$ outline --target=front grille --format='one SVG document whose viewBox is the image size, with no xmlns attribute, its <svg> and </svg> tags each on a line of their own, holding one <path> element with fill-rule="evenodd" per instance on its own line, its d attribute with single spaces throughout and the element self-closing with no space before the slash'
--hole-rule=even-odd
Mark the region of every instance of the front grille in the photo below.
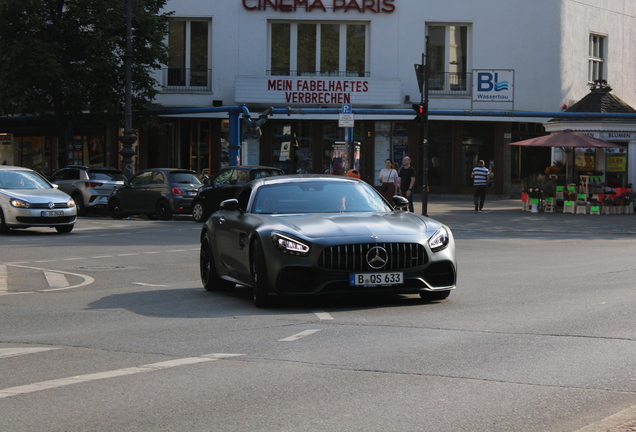
<svg viewBox="0 0 636 432">
<path fill-rule="evenodd" d="M 421 266 L 427 263 L 428 259 L 425 248 L 421 244 L 415 243 L 372 243 L 370 244 L 342 245 L 329 247 L 322 252 L 319 258 L 318 265 L 323 268 L 332 270 L 355 271 L 388 271 L 411 268 Z M 379 246 L 387 251 L 388 259 L 386 265 L 379 269 L 374 269 L 368 265 L 366 255 L 371 248 Z"/>
<path fill-rule="evenodd" d="M 15 221 L 22 223 L 26 223 L 34 225 L 43 225 L 45 226 L 51 224 L 69 223 L 73 222 L 76 218 L 75 216 L 51 217 L 29 217 L 17 216 Z"/>
<path fill-rule="evenodd" d="M 29 208 L 42 209 L 49 209 L 49 207 L 48 203 L 31 203 Z M 61 203 L 54 203 L 54 209 L 59 209 L 68 208 L 68 204 L 65 202 Z"/>
</svg>

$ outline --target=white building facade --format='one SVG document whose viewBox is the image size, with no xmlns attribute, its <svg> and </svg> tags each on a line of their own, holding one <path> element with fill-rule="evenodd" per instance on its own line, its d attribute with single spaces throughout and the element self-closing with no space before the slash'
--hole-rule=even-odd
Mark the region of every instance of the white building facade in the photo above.
<svg viewBox="0 0 636 432">
<path fill-rule="evenodd" d="M 485 160 L 494 173 L 491 193 L 514 195 L 519 179 L 532 172 L 540 172 L 551 164 L 551 151 L 512 149 L 507 143 L 544 134 L 545 112 L 559 112 L 585 96 L 595 79 L 607 80 L 617 95 L 630 105 L 636 105 L 636 53 L 632 47 L 636 36 L 636 0 L 492 0 L 486 1 L 444 0 L 170 0 L 165 8 L 173 12 L 169 38 L 171 61 L 156 77 L 165 88 L 157 101 L 166 108 L 225 107 L 245 105 L 254 118 L 266 108 L 342 108 L 387 110 L 355 115 L 353 128 L 341 127 L 338 114 L 317 111 L 270 116 L 258 134 L 244 128 L 240 149 L 229 149 L 227 112 L 164 115 L 171 128 L 162 146 L 174 166 L 214 172 L 226 164 L 275 165 L 289 172 L 328 172 L 339 174 L 346 169 L 359 168 L 363 179 L 375 185 L 386 158 L 398 163 L 409 154 L 417 169 L 421 156 L 421 139 L 414 111 L 397 113 L 393 110 L 412 110 L 412 103 L 420 103 L 421 97 L 414 65 L 422 63 L 428 35 L 429 110 L 495 112 L 491 115 L 430 115 L 428 133 L 428 183 L 431 193 L 468 193 L 471 189 L 469 174 L 478 159 Z M 619 130 L 598 130 L 599 136 L 611 132 L 625 140 L 627 157 L 636 156 L 634 121 L 623 121 Z M 141 153 L 150 165 L 156 158 L 150 141 L 141 140 Z M 512 111 L 526 111 L 524 118 L 506 115 Z M 627 167 L 621 182 L 630 182 Z"/>
</svg>

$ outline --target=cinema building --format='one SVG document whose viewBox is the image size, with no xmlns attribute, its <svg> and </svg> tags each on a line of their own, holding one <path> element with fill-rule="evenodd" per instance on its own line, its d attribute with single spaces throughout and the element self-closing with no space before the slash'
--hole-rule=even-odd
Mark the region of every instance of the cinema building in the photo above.
<svg viewBox="0 0 636 432">
<path fill-rule="evenodd" d="M 484 159 L 494 174 L 490 193 L 502 195 L 518 194 L 520 178 L 550 165 L 554 156 L 550 149 L 522 149 L 506 144 L 545 134 L 550 117 L 544 113 L 562 113 L 587 95 L 596 80 L 606 80 L 616 96 L 629 106 L 636 106 L 636 52 L 632 49 L 636 34 L 636 6 L 633 2 L 546 0 L 492 0 L 487 2 L 415 0 L 169 0 L 165 9 L 173 11 L 168 39 L 171 60 L 156 76 L 164 89 L 159 98 L 163 131 L 139 131 L 137 167 L 172 166 L 212 172 L 230 164 L 260 164 L 280 167 L 287 172 L 334 173 L 358 166 L 363 179 L 375 185 L 386 158 L 399 163 L 405 155 L 410 155 L 417 169 L 421 154 L 420 128 L 411 105 L 422 100 L 414 65 L 421 64 L 426 52 L 429 71 L 428 183 L 431 193 L 455 194 L 472 192 L 470 173 L 477 160 Z M 633 181 L 636 169 L 636 123 L 634 119 L 569 123 L 567 118 L 556 123 L 602 138 L 610 136 L 625 146 L 626 167 L 619 177 L 624 183 Z M 230 142 L 228 112 L 210 110 L 244 105 L 254 120 L 269 107 L 288 110 L 268 117 L 258 131 L 243 121 L 239 142 Z M 117 164 L 117 130 L 103 132 L 107 164 Z M 598 153 L 596 169 L 604 169 L 604 156 Z M 343 160 L 334 160 L 344 147 L 348 150 Z M 350 109 L 353 115 L 343 117 L 340 113 Z"/>
</svg>

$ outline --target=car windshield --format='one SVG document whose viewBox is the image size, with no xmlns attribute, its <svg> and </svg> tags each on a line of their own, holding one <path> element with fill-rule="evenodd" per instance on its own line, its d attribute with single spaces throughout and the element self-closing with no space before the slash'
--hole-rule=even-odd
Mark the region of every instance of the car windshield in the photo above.
<svg viewBox="0 0 636 432">
<path fill-rule="evenodd" d="M 184 184 L 200 185 L 201 183 L 199 179 L 194 174 L 186 172 L 173 172 L 169 175 L 171 175 L 171 183 Z"/>
<path fill-rule="evenodd" d="M 269 214 L 328 213 L 340 212 L 344 213 L 367 212 L 386 212 L 392 210 L 370 185 L 362 183 L 326 181 L 314 181 L 274 184 L 261 186 L 257 191 L 252 208 L 252 213 Z"/>
<path fill-rule="evenodd" d="M 251 179 L 259 179 L 259 178 L 275 176 L 282 175 L 280 171 L 279 170 L 269 169 L 255 169 L 250 172 L 250 175 Z"/>
<path fill-rule="evenodd" d="M 93 170 L 87 172 L 89 179 L 93 180 L 112 181 L 125 181 L 126 179 L 122 172 L 118 171 L 109 170 L 99 171 Z"/>
<path fill-rule="evenodd" d="M 48 189 L 52 187 L 41 177 L 36 172 L 22 171 L 0 171 L 0 188 L 5 189 Z"/>
</svg>

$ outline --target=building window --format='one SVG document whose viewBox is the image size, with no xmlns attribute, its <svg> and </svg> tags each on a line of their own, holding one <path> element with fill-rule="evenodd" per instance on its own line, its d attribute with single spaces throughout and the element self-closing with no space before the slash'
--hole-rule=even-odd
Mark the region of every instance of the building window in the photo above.
<svg viewBox="0 0 636 432">
<path fill-rule="evenodd" d="M 436 24 L 428 24 L 429 44 L 428 48 L 429 74 L 429 90 L 442 92 L 447 91 L 467 91 L 468 73 L 468 26 L 453 24 L 444 25 Z"/>
<path fill-rule="evenodd" d="M 605 64 L 606 46 L 606 37 L 596 34 L 590 34 L 589 39 L 589 60 L 588 81 L 592 83 L 598 80 L 602 80 L 606 79 L 606 73 L 604 65 Z"/>
<path fill-rule="evenodd" d="M 193 88 L 198 90 L 211 88 L 211 71 L 209 63 L 210 33 L 209 29 L 210 25 L 209 21 L 199 20 L 172 20 L 169 25 L 168 47 L 170 56 L 166 76 L 164 81 L 168 88 Z"/>
<path fill-rule="evenodd" d="M 326 76 L 359 77 L 370 75 L 366 70 L 367 48 L 367 24 L 337 23 L 281 22 L 272 22 L 270 26 L 270 75 L 303 76 Z"/>
</svg>

